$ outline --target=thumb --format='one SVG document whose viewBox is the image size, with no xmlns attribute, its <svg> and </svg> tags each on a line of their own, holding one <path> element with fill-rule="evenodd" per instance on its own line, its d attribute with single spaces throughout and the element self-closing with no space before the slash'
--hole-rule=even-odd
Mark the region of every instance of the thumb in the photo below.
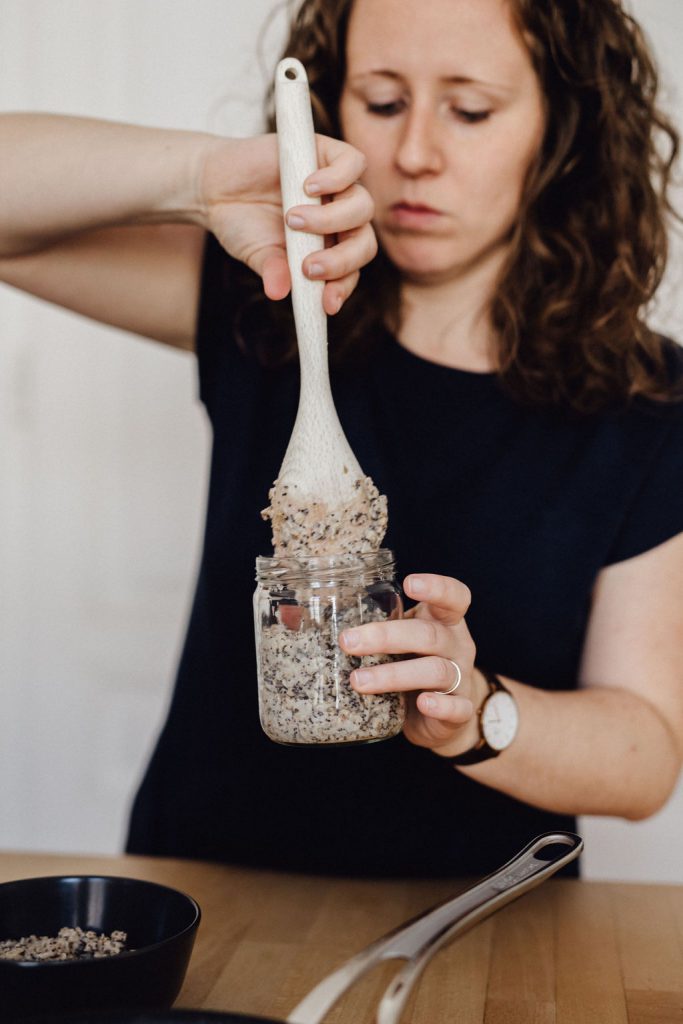
<svg viewBox="0 0 683 1024">
<path fill-rule="evenodd" d="M 284 248 L 272 246 L 256 251 L 249 261 L 251 268 L 262 277 L 265 295 L 272 300 L 280 300 L 286 297 L 289 293 L 291 285 L 291 278 Z"/>
</svg>

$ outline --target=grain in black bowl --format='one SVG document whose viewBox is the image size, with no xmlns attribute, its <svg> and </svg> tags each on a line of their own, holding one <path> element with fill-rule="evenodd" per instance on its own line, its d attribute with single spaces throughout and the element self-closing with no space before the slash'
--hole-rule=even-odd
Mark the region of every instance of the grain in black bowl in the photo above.
<svg viewBox="0 0 683 1024">
<path fill-rule="evenodd" d="M 186 973 L 201 916 L 199 905 L 186 893 L 148 881 L 115 876 L 78 875 L 31 878 L 0 884 L 0 941 L 33 935 L 56 936 L 62 927 L 79 928 L 109 935 L 116 930 L 126 932 L 126 950 L 111 957 L 37 961 L 16 961 L 0 959 L 0 1021 L 16 1021 L 39 1014 L 126 1009 L 164 1009 L 170 1007 L 178 995 Z"/>
</svg>

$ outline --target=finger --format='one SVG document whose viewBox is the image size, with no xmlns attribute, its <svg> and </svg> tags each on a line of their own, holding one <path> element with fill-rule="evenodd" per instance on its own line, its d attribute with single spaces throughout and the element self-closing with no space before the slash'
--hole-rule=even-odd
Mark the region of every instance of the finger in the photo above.
<svg viewBox="0 0 683 1024">
<path fill-rule="evenodd" d="M 473 713 L 473 704 L 468 698 L 452 695 L 441 695 L 428 692 L 424 692 L 417 697 L 416 706 L 422 715 L 436 723 L 440 723 L 445 726 L 461 725 L 469 721 Z M 441 736 L 435 734 L 436 730 L 430 730 L 435 740 L 447 740 L 453 731 L 449 728 L 445 728 Z"/>
<path fill-rule="evenodd" d="M 367 161 L 362 153 L 347 143 L 329 137 L 316 134 L 319 168 L 304 181 L 305 192 L 310 195 L 322 195 L 339 193 L 358 180 L 366 169 Z"/>
<path fill-rule="evenodd" d="M 430 617 L 436 619 L 446 625 L 454 625 L 460 623 L 471 605 L 471 592 L 465 584 L 451 577 L 423 573 L 411 575 L 405 578 L 403 585 L 405 593 L 425 606 Z M 418 617 L 421 613 L 418 609 L 415 613 Z"/>
<path fill-rule="evenodd" d="M 395 654 L 410 653 L 425 655 L 440 654 L 453 648 L 453 634 L 448 627 L 438 622 L 415 618 L 408 620 L 404 619 L 380 622 L 368 623 L 343 632 L 338 640 L 343 650 L 356 657 L 368 654 L 391 653 Z"/>
<path fill-rule="evenodd" d="M 372 260 L 377 252 L 377 242 L 371 226 L 367 224 L 362 227 L 350 232 L 336 244 L 327 249 L 317 251 L 306 258 L 303 264 L 304 273 L 311 279 L 338 280 L 358 270 Z"/>
<path fill-rule="evenodd" d="M 426 747 L 435 751 L 452 747 L 454 741 L 464 726 L 472 719 L 474 712 L 471 701 L 460 696 L 434 697 L 430 692 L 409 697 L 407 701 L 407 712 L 403 732 L 408 741 L 422 747 Z"/>
<path fill-rule="evenodd" d="M 323 293 L 323 305 L 326 313 L 331 316 L 336 315 L 339 311 L 346 300 L 355 288 L 361 275 L 357 271 L 352 274 L 348 275 L 340 280 L 326 283 Z"/>
<path fill-rule="evenodd" d="M 354 670 L 350 676 L 351 685 L 359 692 L 368 693 L 384 693 L 423 690 L 444 690 L 453 686 L 458 676 L 451 660 L 437 656 L 426 656 L 407 660 L 385 663 L 371 667 L 362 667 Z"/>
<path fill-rule="evenodd" d="M 297 205 L 288 210 L 286 216 L 287 224 L 295 230 L 303 230 L 316 235 L 327 235 L 345 232 L 361 227 L 372 219 L 374 212 L 374 203 L 368 192 L 361 185 L 355 184 L 334 197 L 333 201 L 322 204 Z"/>
<path fill-rule="evenodd" d="M 291 279 L 285 251 L 276 247 L 268 247 L 254 253 L 248 260 L 248 264 L 263 280 L 264 291 L 268 298 L 279 301 L 288 295 L 291 287 Z"/>
</svg>

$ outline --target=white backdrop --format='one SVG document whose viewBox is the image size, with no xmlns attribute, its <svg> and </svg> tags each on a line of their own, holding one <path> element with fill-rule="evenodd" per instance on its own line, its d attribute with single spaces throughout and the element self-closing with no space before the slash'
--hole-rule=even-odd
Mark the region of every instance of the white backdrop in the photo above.
<svg viewBox="0 0 683 1024">
<path fill-rule="evenodd" d="M 83 320 L 0 285 L 0 848 L 109 852 L 120 850 L 129 802 L 164 715 L 189 606 L 200 538 L 209 441 L 207 426 L 197 399 L 193 357 Z M 263 80 L 256 57 L 257 39 L 274 0 L 0 0 L 0 109 L 36 109 L 243 135 L 257 130 Z M 582 818 L 581 829 L 587 843 L 583 872 L 589 877 L 683 881 L 683 787 L 662 813 L 645 823 Z M 682 0 L 638 0 L 632 6 L 652 38 L 664 71 L 668 108 L 675 113 L 683 82 L 678 56 L 683 49 Z M 683 340 L 683 299 L 679 299 L 682 257 L 677 249 L 655 319 L 659 326 Z M 279 12 L 264 40 L 270 68 L 285 22 Z"/>
</svg>

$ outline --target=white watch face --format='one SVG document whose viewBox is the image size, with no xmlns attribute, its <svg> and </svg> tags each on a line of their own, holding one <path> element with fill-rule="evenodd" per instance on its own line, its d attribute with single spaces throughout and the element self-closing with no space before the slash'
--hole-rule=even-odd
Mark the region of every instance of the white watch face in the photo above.
<svg viewBox="0 0 683 1024">
<path fill-rule="evenodd" d="M 481 726 L 486 741 L 494 750 L 502 750 L 509 746 L 516 734 L 519 720 L 517 705 L 511 695 L 506 692 L 496 691 L 487 700 L 482 712 Z"/>
</svg>

